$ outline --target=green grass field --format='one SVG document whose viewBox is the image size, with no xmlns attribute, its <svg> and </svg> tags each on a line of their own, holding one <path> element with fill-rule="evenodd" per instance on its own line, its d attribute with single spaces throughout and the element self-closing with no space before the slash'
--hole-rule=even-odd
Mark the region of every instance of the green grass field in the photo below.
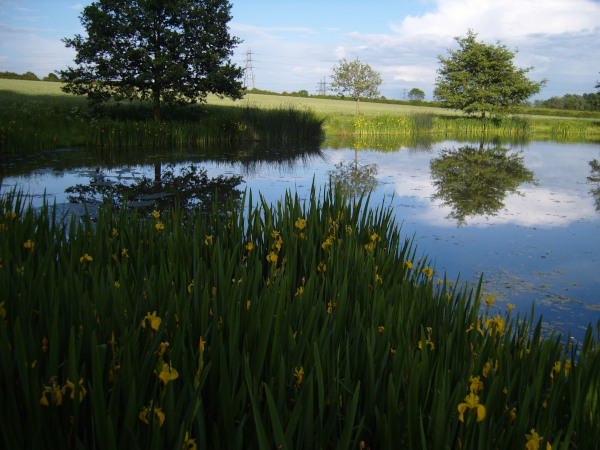
<svg viewBox="0 0 600 450">
<path fill-rule="evenodd" d="M 436 140 L 470 138 L 511 137 L 583 141 L 600 139 L 600 119 L 563 118 L 556 116 L 513 115 L 496 120 L 483 121 L 456 111 L 435 107 L 361 101 L 360 116 L 355 115 L 356 102 L 350 100 L 270 95 L 251 93 L 238 101 L 209 96 L 206 104 L 187 107 L 163 107 L 163 122 L 152 122 L 151 105 L 146 102 L 110 102 L 99 112 L 91 111 L 85 98 L 62 93 L 61 83 L 0 79 L 0 152 L 24 152 L 61 147 L 85 146 L 96 147 L 179 147 L 221 141 L 316 139 L 323 137 L 368 137 L 394 136 L 404 139 L 416 136 L 428 136 Z"/>
<path fill-rule="evenodd" d="M 209 96 L 207 103 L 212 105 L 237 106 L 248 106 L 269 109 L 287 108 L 308 109 L 320 114 L 332 114 L 355 115 L 356 105 L 353 100 L 337 100 L 270 95 L 256 94 L 247 94 L 244 99 L 236 101 L 228 99 L 220 99 L 216 96 Z M 23 80 L 0 79 L 0 91 L 5 90 L 35 96 L 39 95 L 73 97 L 73 95 L 64 93 L 60 88 L 61 83 Z M 430 113 L 438 115 L 456 115 L 456 113 L 442 108 L 374 103 L 366 101 L 361 101 L 360 112 L 365 115 L 402 114 Z"/>
<path fill-rule="evenodd" d="M 214 95 L 208 97 L 207 103 L 213 105 L 224 105 L 249 106 L 269 109 L 286 108 L 309 109 L 319 114 L 355 115 L 356 103 L 352 100 L 340 100 L 285 96 L 248 93 L 242 100 L 234 101 L 226 98 L 221 99 Z M 390 104 L 371 102 L 367 100 L 360 100 L 360 113 L 364 115 L 376 115 L 395 114 L 400 115 L 431 114 L 441 116 L 451 116 L 462 115 L 461 112 L 438 107 Z M 0 79 L 0 91 L 5 90 L 34 96 L 41 95 L 61 96 L 73 98 L 73 95 L 64 93 L 60 88 L 61 83 L 52 82 Z M 535 115 L 535 110 L 530 110 L 532 114 L 527 114 L 527 118 L 557 120 L 568 118 L 573 119 L 566 111 L 564 116 L 560 116 L 560 111 L 554 111 L 555 116 Z M 592 118 L 579 120 L 600 120 Z"/>
</svg>

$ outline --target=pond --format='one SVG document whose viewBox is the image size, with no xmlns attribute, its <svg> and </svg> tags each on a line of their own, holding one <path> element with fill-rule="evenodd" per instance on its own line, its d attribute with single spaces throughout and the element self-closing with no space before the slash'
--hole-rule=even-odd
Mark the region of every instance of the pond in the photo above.
<svg viewBox="0 0 600 450">
<path fill-rule="evenodd" d="M 171 163 L 174 173 L 194 165 L 210 176 L 243 177 L 238 189 L 250 188 L 255 199 L 259 191 L 269 203 L 277 202 L 286 190 L 297 191 L 301 198 L 307 198 L 314 183 L 319 190 L 331 179 L 339 180 L 351 193 L 372 186 L 371 206 L 390 206 L 406 238 L 414 238 L 418 253 L 430 259 L 438 277 L 456 280 L 475 286 L 484 273 L 484 292 L 493 294 L 498 301 L 495 308 L 503 312 L 508 302 L 514 304 L 521 313 L 530 315 L 534 304 L 536 317 L 542 314 L 546 330 L 555 330 L 581 339 L 589 323 L 595 326 L 600 316 L 600 143 L 562 143 L 542 141 L 503 144 L 447 141 L 434 143 L 405 145 L 386 142 L 327 141 L 283 150 L 276 145 L 246 144 L 234 147 L 190 151 L 150 152 L 97 151 L 82 149 L 63 149 L 34 155 L 0 156 L 0 194 L 18 188 L 31 195 L 34 206 L 41 205 L 44 195 L 59 206 L 73 208 L 65 189 L 74 186 L 110 186 L 117 182 L 134 183 L 142 177 L 155 180 Z"/>
</svg>

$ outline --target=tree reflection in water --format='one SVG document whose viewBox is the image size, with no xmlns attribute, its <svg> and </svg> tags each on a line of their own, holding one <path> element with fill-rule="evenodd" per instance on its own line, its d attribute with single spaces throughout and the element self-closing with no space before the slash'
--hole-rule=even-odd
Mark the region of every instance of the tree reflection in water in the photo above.
<svg viewBox="0 0 600 450">
<path fill-rule="evenodd" d="M 74 203 L 97 203 L 109 200 L 116 206 L 127 200 L 130 207 L 136 207 L 142 211 L 147 211 L 157 210 L 164 211 L 174 207 L 180 208 L 185 216 L 197 213 L 208 212 L 212 207 L 213 202 L 216 198 L 222 211 L 228 201 L 240 202 L 241 191 L 235 188 L 244 180 L 239 176 L 228 176 L 220 175 L 215 178 L 208 178 L 206 171 L 197 167 L 193 164 L 182 169 L 178 176 L 175 172 L 175 164 L 168 164 L 164 171 L 158 162 L 158 169 L 155 164 L 155 179 L 150 179 L 144 176 L 128 184 L 108 178 L 99 170 L 91 177 L 89 184 L 79 184 L 65 189 L 69 195 L 69 200 Z"/>
<path fill-rule="evenodd" d="M 377 186 L 377 181 L 375 177 L 377 173 L 378 169 L 376 164 L 362 165 L 358 163 L 357 151 L 355 151 L 355 161 L 345 164 L 343 161 L 335 165 L 336 169 L 328 172 L 330 185 L 338 187 L 345 195 L 354 200 L 362 195 L 371 191 Z"/>
<path fill-rule="evenodd" d="M 470 217 L 494 215 L 504 207 L 504 199 L 509 194 L 520 194 L 518 187 L 524 183 L 535 183 L 534 173 L 525 167 L 523 157 L 518 154 L 511 154 L 508 149 L 497 147 L 484 148 L 483 141 L 478 147 L 470 146 L 442 150 L 441 155 L 430 162 L 431 175 L 433 179 L 433 183 L 437 190 L 432 198 L 441 200 L 443 205 L 451 207 L 452 211 L 447 218 L 457 220 L 459 226 L 466 224 L 466 219 Z"/>
<path fill-rule="evenodd" d="M 587 178 L 590 183 L 595 183 L 595 187 L 591 189 L 590 194 L 592 194 L 594 198 L 595 205 L 596 211 L 600 211 L 600 161 L 595 159 L 591 161 L 590 160 L 589 164 L 591 168 L 591 174 Z"/>
</svg>

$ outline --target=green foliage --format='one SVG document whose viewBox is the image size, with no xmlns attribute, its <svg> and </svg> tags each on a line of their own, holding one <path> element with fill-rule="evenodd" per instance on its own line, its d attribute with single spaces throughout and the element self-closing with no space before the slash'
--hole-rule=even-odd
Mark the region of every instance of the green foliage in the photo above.
<svg viewBox="0 0 600 450">
<path fill-rule="evenodd" d="M 241 81 L 242 69 L 231 63 L 230 57 L 239 40 L 229 35 L 228 25 L 231 6 L 227 0 L 183 0 L 132 2 L 125 0 L 98 0 L 85 7 L 81 16 L 81 21 L 87 35 L 64 39 L 66 46 L 75 50 L 77 66 L 60 72 L 67 82 L 65 91 L 80 95 L 87 95 L 91 100 L 101 102 L 113 97 L 121 99 L 152 99 L 155 120 L 160 120 L 160 101 L 171 103 L 181 101 L 194 102 L 204 100 L 209 92 L 241 99 Z"/>
<path fill-rule="evenodd" d="M 598 94 L 594 93 L 587 93 L 582 95 L 574 94 L 567 94 L 562 97 L 552 97 L 546 100 L 537 100 L 533 103 L 535 108 L 540 108 L 557 109 L 573 111 L 600 111 L 600 106 Z"/>
<path fill-rule="evenodd" d="M 305 203 L 290 194 L 274 206 L 248 196 L 242 206 L 222 215 L 217 209 L 188 223 L 175 211 L 147 215 L 104 207 L 94 221 L 62 221 L 50 210 L 32 211 L 18 198 L 4 198 L 0 206 L 0 439 L 3 448 L 187 448 L 192 438 L 198 448 L 389 448 L 523 448 L 532 428 L 555 448 L 593 448 L 600 439 L 600 357 L 598 343 L 590 327 L 583 342 L 570 349 L 558 338 L 541 339 L 541 326 L 494 305 L 490 296 L 480 310 L 480 293 L 457 290 L 451 282 L 436 278 L 426 259 L 419 259 L 412 242 L 401 236 L 388 207 L 370 208 L 366 198 L 353 205 L 331 189 L 319 194 L 313 191 Z M 477 395 L 478 409 L 462 409 L 469 394 Z"/>
<path fill-rule="evenodd" d="M 165 210 L 176 208 L 180 210 L 185 220 L 191 215 L 210 212 L 215 202 L 237 202 L 241 196 L 241 192 L 236 188 L 243 180 L 242 176 L 230 175 L 222 175 L 209 179 L 205 170 L 201 169 L 193 164 L 181 170 L 181 174 L 176 174 L 174 164 L 169 164 L 164 167 L 158 159 L 154 164 L 154 178 L 143 177 L 138 181 L 125 183 L 120 181 L 114 182 L 105 178 L 104 174 L 100 171 L 96 172 L 90 179 L 89 184 L 78 184 L 67 188 L 65 192 L 69 194 L 68 199 L 71 203 L 97 204 L 105 200 L 111 201 L 116 208 L 126 201 L 133 205 L 142 213 L 148 213 L 155 209 Z"/>
<path fill-rule="evenodd" d="M 455 37 L 461 49 L 454 51 L 448 49 L 449 57 L 438 56 L 440 66 L 434 94 L 435 98 L 441 101 L 444 107 L 463 111 L 469 114 L 480 114 L 483 119 L 487 114 L 498 115 L 506 112 L 512 107 L 520 104 L 532 95 L 538 92 L 545 82 L 533 82 L 524 75 L 533 68 L 516 68 L 513 63 L 514 55 L 506 46 L 499 43 L 495 45 L 490 45 L 476 41 L 477 34 L 470 29 L 465 38 Z"/>
<path fill-rule="evenodd" d="M 58 147 L 91 146 L 130 148 L 139 147 L 163 147 L 180 148 L 184 146 L 204 145 L 210 142 L 233 142 L 243 140 L 273 140 L 314 139 L 325 135 L 331 137 L 361 137 L 359 148 L 365 148 L 366 137 L 380 148 L 382 143 L 372 141 L 375 136 L 402 137 L 406 143 L 415 141 L 414 137 L 425 137 L 431 140 L 462 139 L 467 135 L 519 136 L 529 139 L 589 140 L 600 136 L 598 121 L 542 118 L 529 115 L 503 117 L 499 120 L 483 121 L 454 113 L 446 109 L 405 104 L 401 105 L 376 102 L 362 102 L 361 117 L 356 117 L 352 102 L 340 100 L 255 94 L 246 94 L 244 100 L 235 102 L 212 95 L 208 97 L 206 105 L 171 105 L 163 109 L 163 121 L 156 123 L 152 120 L 152 105 L 148 101 L 108 102 L 98 109 L 92 111 L 82 98 L 62 92 L 59 83 L 2 79 L 0 83 L 0 152 L 27 152 Z M 546 114 L 596 117 L 599 113 L 527 108 L 522 111 L 532 114 Z M 383 148 L 399 148 L 397 143 L 387 142 Z"/>
<path fill-rule="evenodd" d="M 354 61 L 348 61 L 345 59 L 340 60 L 338 65 L 333 67 L 332 81 L 331 85 L 332 89 L 342 95 L 347 94 L 352 98 L 356 100 L 356 114 L 359 115 L 359 106 L 360 98 L 373 98 L 379 95 L 379 87 L 382 83 L 381 74 L 373 70 L 370 65 L 361 63 L 357 57 Z"/>
<path fill-rule="evenodd" d="M 409 100 L 414 101 L 423 101 L 425 97 L 425 92 L 417 88 L 412 88 L 408 94 L 408 96 Z"/>
<path fill-rule="evenodd" d="M 344 164 L 343 161 L 335 165 L 336 169 L 329 171 L 329 183 L 342 191 L 348 197 L 352 199 L 360 198 L 375 189 L 377 185 L 377 181 L 376 176 L 378 169 L 376 164 L 362 165 L 356 159 L 355 162 Z"/>
<path fill-rule="evenodd" d="M 12 72 L 4 71 L 6 72 L 0 72 L 0 79 L 11 79 L 22 80 L 39 81 L 39 78 L 32 72 L 27 72 L 23 74 L 19 74 Z"/>
<path fill-rule="evenodd" d="M 42 79 L 42 81 L 59 82 L 61 82 L 65 80 L 61 80 L 56 74 L 51 72 L 47 76 Z"/>
<path fill-rule="evenodd" d="M 207 105 L 173 105 L 163 109 L 163 122 L 152 121 L 152 106 L 149 102 L 106 103 L 100 109 L 90 110 L 83 99 L 69 95 L 28 95 L 11 91 L 2 91 L 0 98 L 0 153 L 27 152 L 60 147 L 88 146 L 108 148 L 162 147 L 171 149 L 205 144 L 209 142 L 224 142 L 264 140 L 276 140 L 280 141 L 318 139 L 322 134 L 322 119 L 310 111 L 284 107 L 267 108 Z M 55 83 L 41 83 L 37 86 L 52 87 Z"/>
<path fill-rule="evenodd" d="M 589 183 L 593 183 L 594 187 L 590 190 L 590 194 L 594 197 L 595 206 L 596 210 L 600 212 L 600 161 L 596 159 L 589 162 L 591 173 L 587 179 Z"/>
<path fill-rule="evenodd" d="M 534 173 L 525 167 L 522 156 L 515 154 L 509 154 L 508 150 L 495 146 L 484 148 L 483 141 L 478 148 L 471 146 L 466 146 L 455 149 L 444 149 L 439 156 L 430 161 L 431 175 L 436 191 L 433 198 L 442 200 L 443 204 L 452 208 L 449 218 L 456 220 L 459 226 L 465 224 L 468 217 L 494 215 L 504 207 L 503 201 L 507 194 L 519 193 L 517 188 L 524 183 L 534 183 Z"/>
</svg>

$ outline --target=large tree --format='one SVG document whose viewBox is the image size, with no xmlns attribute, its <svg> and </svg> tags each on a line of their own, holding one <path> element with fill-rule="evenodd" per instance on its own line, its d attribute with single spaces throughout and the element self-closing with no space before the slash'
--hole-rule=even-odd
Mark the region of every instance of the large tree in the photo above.
<svg viewBox="0 0 600 450">
<path fill-rule="evenodd" d="M 76 51 L 75 62 L 77 66 L 60 72 L 66 81 L 65 91 L 80 95 L 87 95 L 90 100 L 103 101 L 113 97 L 124 99 L 152 99 L 155 120 L 160 120 L 160 107 L 162 101 L 169 103 L 180 101 L 194 102 L 204 100 L 209 92 L 240 99 L 242 70 L 230 61 L 233 49 L 240 41 L 229 34 L 228 27 L 231 5 L 227 0 L 98 0 L 85 7 L 80 17 L 87 36 L 76 35 L 73 39 L 64 38 L 63 42 Z"/>
<path fill-rule="evenodd" d="M 477 35 L 470 29 L 465 38 L 455 37 L 460 48 L 454 51 L 448 49 L 449 57 L 438 56 L 440 65 L 434 93 L 435 98 L 441 101 L 444 107 L 463 111 L 470 114 L 480 114 L 484 120 L 487 113 L 497 115 L 506 112 L 512 107 L 520 104 L 532 95 L 540 91 L 546 80 L 539 82 L 531 81 L 524 75 L 534 67 L 520 68 L 516 67 L 513 62 L 515 54 L 499 41 L 496 46 L 476 41 Z"/>
<path fill-rule="evenodd" d="M 369 64 L 364 64 L 357 58 L 353 61 L 348 61 L 345 59 L 340 60 L 338 65 L 334 66 L 333 70 L 331 87 L 337 92 L 342 95 L 347 94 L 357 102 L 356 107 L 356 113 L 359 114 L 359 108 L 360 98 L 371 98 L 376 97 L 380 94 L 378 89 L 382 82 L 381 74 L 371 68 Z"/>
</svg>

